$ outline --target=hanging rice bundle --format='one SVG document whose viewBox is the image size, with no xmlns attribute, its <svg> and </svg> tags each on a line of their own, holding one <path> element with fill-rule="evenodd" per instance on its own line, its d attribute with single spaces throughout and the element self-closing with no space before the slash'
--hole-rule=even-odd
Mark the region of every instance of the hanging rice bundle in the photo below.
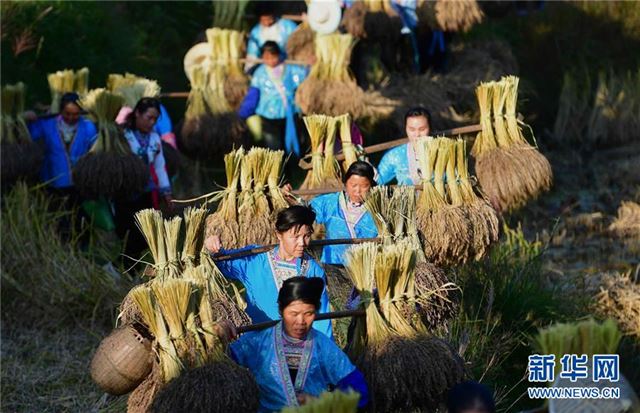
<svg viewBox="0 0 640 413">
<path fill-rule="evenodd" d="M 338 116 L 345 113 L 349 113 L 356 118 L 360 116 L 364 109 L 364 92 L 356 84 L 348 69 L 353 42 L 353 36 L 346 34 L 332 34 L 316 37 L 316 63 L 312 66 L 310 74 L 299 87 L 296 93 L 296 102 L 305 114 L 324 114 L 332 116 Z"/>
<path fill-rule="evenodd" d="M 358 406 L 360 395 L 354 391 L 346 392 L 338 390 L 323 392 L 320 396 L 313 398 L 305 403 L 305 404 L 298 407 L 286 407 L 280 412 L 285 413 L 356 413 L 358 410 L 357 406 Z"/>
<path fill-rule="evenodd" d="M 32 140 L 27 126 L 22 116 L 25 104 L 25 86 L 21 82 L 14 85 L 6 85 L 2 87 L 1 127 L 0 142 L 1 146 L 0 151 L 1 180 L 3 184 L 10 184 L 22 178 L 28 178 L 37 176 L 44 156 L 43 148 Z"/>
<path fill-rule="evenodd" d="M 492 203 L 501 210 L 511 210 L 521 207 L 530 199 L 549 189 L 552 184 L 552 173 L 549 161 L 525 140 L 516 116 L 518 78 L 514 76 L 503 77 L 500 82 L 481 83 L 476 90 L 481 114 L 482 131 L 478 133 L 472 152 L 476 158 L 476 170 L 481 187 Z M 492 117 L 496 127 L 494 134 Z"/>
<path fill-rule="evenodd" d="M 423 0 L 419 2 L 417 9 L 418 20 L 425 23 L 430 29 L 451 32 L 468 32 L 474 25 L 482 22 L 484 18 L 484 13 L 476 0 L 445 0 L 429 1 Z"/>
<path fill-rule="evenodd" d="M 210 68 L 214 74 L 210 79 L 211 94 L 209 104 L 213 114 L 224 113 L 238 109 L 248 89 L 248 80 L 242 69 L 241 59 L 244 54 L 244 33 L 234 30 L 223 30 L 215 27 L 206 31 L 208 41 L 212 51 L 212 64 Z"/>
<path fill-rule="evenodd" d="M 471 223 L 466 210 L 462 205 L 462 199 L 455 181 L 455 141 L 447 138 L 428 138 L 418 142 L 416 150 L 420 169 L 423 173 L 423 189 L 419 199 L 416 212 L 418 225 L 426 259 L 439 265 L 446 265 L 464 263 L 472 257 L 473 239 L 471 232 Z"/>
<path fill-rule="evenodd" d="M 206 236 L 217 235 L 225 249 L 233 249 L 252 244 L 269 244 L 275 242 L 275 236 L 272 219 L 278 211 L 289 206 L 279 186 L 282 179 L 283 151 L 273 151 L 262 148 L 252 148 L 248 153 L 241 149 L 229 153 L 225 157 L 225 166 L 227 178 L 227 185 L 224 190 L 205 195 L 203 197 L 213 196 L 210 201 L 220 199 L 217 210 L 206 219 Z"/>
<path fill-rule="evenodd" d="M 596 294 L 594 308 L 599 314 L 616 319 L 624 333 L 634 336 L 636 339 L 640 339 L 640 285 L 637 279 L 632 278 L 632 274 L 630 271 L 625 274 L 614 273 L 605 275 L 599 288 L 599 292 Z"/>
<path fill-rule="evenodd" d="M 315 33 L 309 26 L 307 22 L 302 22 L 297 28 L 289 37 L 287 41 L 286 48 L 287 57 L 292 60 L 304 62 L 311 64 L 315 55 Z"/>
<path fill-rule="evenodd" d="M 241 238 L 244 245 L 254 244 L 265 245 L 276 242 L 275 234 L 271 220 L 272 215 L 266 191 L 270 171 L 268 167 L 270 158 L 268 149 L 254 147 L 244 156 L 241 175 L 242 201 L 238 208 L 240 223 Z"/>
<path fill-rule="evenodd" d="M 243 25 L 243 18 L 245 15 L 245 10 L 248 4 L 249 0 L 237 0 L 232 2 L 222 1 L 213 1 L 213 27 L 236 30 L 241 30 Z"/>
<path fill-rule="evenodd" d="M 190 78 L 191 88 L 187 102 L 187 107 L 184 120 L 178 142 L 181 152 L 193 158 L 206 158 L 207 142 L 213 139 L 210 134 L 214 133 L 214 126 L 208 106 L 208 83 L 209 74 L 207 68 L 195 66 L 192 70 Z"/>
<path fill-rule="evenodd" d="M 416 252 L 409 242 L 400 242 L 394 245 L 378 246 L 374 244 L 364 244 L 353 247 L 346 252 L 347 271 L 361 297 L 361 301 L 366 313 L 365 318 L 356 320 L 353 342 L 349 350 L 352 358 L 366 377 L 373 399 L 373 411 L 411 411 L 437 408 L 446 396 L 449 389 L 462 380 L 464 375 L 463 362 L 446 342 L 425 334 L 426 329 L 416 311 L 416 304 L 422 303 L 416 292 L 414 273 Z M 377 289 L 377 298 L 373 293 Z"/>
<path fill-rule="evenodd" d="M 609 226 L 608 230 L 619 238 L 628 238 L 632 241 L 640 241 L 640 204 L 630 201 L 623 201 L 618 209 L 616 218 L 613 223 Z"/>
<path fill-rule="evenodd" d="M 322 170 L 323 181 L 325 186 L 330 187 L 338 188 L 342 187 L 342 181 L 340 177 L 341 173 L 339 165 L 335 158 L 336 136 L 339 131 L 338 126 L 341 121 L 340 117 L 329 118 L 327 127 L 327 131 L 323 146 L 324 146 L 324 156 Z"/>
<path fill-rule="evenodd" d="M 207 236 L 212 235 L 216 235 L 220 238 L 222 245 L 226 248 L 237 248 L 240 243 L 239 222 L 239 218 L 237 213 L 238 205 L 237 201 L 238 189 L 242 160 L 245 155 L 245 151 L 241 148 L 225 155 L 224 160 L 227 185 L 221 195 L 221 199 L 216 212 L 208 216 L 206 222 L 206 226 Z"/>
<path fill-rule="evenodd" d="M 341 27 L 355 38 L 366 38 L 367 34 L 365 30 L 365 20 L 367 12 L 367 7 L 365 3 L 361 1 L 355 1 L 349 7 L 344 10 L 341 22 Z"/>
<path fill-rule="evenodd" d="M 88 87 L 89 69 L 85 67 L 75 72 L 73 70 L 67 69 L 48 74 L 47 79 L 51 93 L 52 101 L 49 111 L 52 113 L 58 113 L 60 110 L 60 99 L 65 93 L 74 92 L 82 97 L 88 93 Z"/>
<path fill-rule="evenodd" d="M 139 100 L 145 97 L 151 97 L 156 98 L 160 96 L 161 88 L 155 80 L 150 80 L 146 78 L 129 75 L 134 77 L 129 80 L 122 82 L 115 82 L 116 86 L 111 90 L 116 93 L 122 95 L 124 99 L 124 105 L 134 109 Z"/>
<path fill-rule="evenodd" d="M 125 198 L 143 192 L 149 181 L 149 169 L 139 157 L 132 153 L 128 143 L 115 123 L 115 119 L 123 103 L 122 97 L 104 89 L 94 89 L 83 98 L 80 103 L 85 110 L 89 111 L 98 127 L 98 135 L 95 142 L 87 154 L 80 158 L 73 171 L 73 178 L 75 186 L 82 195 L 91 199 L 103 197 L 110 198 Z"/>
<path fill-rule="evenodd" d="M 311 147 L 312 169 L 308 171 L 303 183 L 300 189 L 308 189 L 321 187 L 323 182 L 324 162 L 324 141 L 327 133 L 330 117 L 323 115 L 311 115 L 303 118 L 306 127 L 310 137 Z"/>
<path fill-rule="evenodd" d="M 338 132 L 340 137 L 342 149 L 345 159 L 342 165 L 343 169 L 346 172 L 351 165 L 358 160 L 358 152 L 352 140 L 351 128 L 352 124 L 352 120 L 350 114 L 344 114 L 337 117 L 337 120 L 339 124 L 339 128 Z"/>
<path fill-rule="evenodd" d="M 196 266 L 198 255 L 203 247 L 203 239 L 202 235 L 205 230 L 205 223 L 207 215 L 207 210 L 204 208 L 187 207 L 183 212 L 184 220 L 186 228 L 182 251 L 181 255 L 181 259 L 185 266 L 185 268 L 191 268 Z"/>
<path fill-rule="evenodd" d="M 431 263 L 425 262 L 418 262 L 415 268 L 415 294 L 422 299 L 425 303 L 417 305 L 416 309 L 422 322 L 429 331 L 433 331 L 446 325 L 448 321 L 454 318 L 457 313 L 458 307 L 457 296 L 456 292 L 460 289 L 454 284 L 449 281 L 444 270 Z"/>
</svg>

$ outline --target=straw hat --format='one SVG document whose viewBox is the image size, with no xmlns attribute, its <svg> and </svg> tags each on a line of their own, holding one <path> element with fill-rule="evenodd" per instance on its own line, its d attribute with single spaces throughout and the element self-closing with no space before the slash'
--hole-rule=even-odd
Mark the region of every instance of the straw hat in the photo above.
<svg viewBox="0 0 640 413">
<path fill-rule="evenodd" d="M 308 7 L 307 16 L 308 23 L 312 30 L 320 34 L 330 34 L 337 30 L 339 26 L 341 18 L 341 11 L 339 2 L 335 0 L 311 0 Z"/>
<path fill-rule="evenodd" d="M 208 66 L 210 64 L 211 56 L 211 46 L 206 42 L 202 42 L 195 45 L 186 53 L 183 61 L 184 69 L 186 76 L 191 81 L 190 74 L 193 68 L 200 65 Z"/>
</svg>

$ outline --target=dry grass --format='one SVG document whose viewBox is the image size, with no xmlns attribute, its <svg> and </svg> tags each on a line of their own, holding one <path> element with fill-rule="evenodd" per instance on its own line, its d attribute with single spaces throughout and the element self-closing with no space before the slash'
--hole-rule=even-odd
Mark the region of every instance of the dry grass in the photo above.
<svg viewBox="0 0 640 413">
<path fill-rule="evenodd" d="M 596 301 L 593 306 L 596 312 L 607 317 L 612 317 L 616 319 L 624 333 L 631 335 L 640 341 L 640 286 L 636 275 L 635 280 L 630 271 L 625 274 L 616 273 L 606 274 L 601 281 L 600 290 L 595 297 Z"/>
</svg>

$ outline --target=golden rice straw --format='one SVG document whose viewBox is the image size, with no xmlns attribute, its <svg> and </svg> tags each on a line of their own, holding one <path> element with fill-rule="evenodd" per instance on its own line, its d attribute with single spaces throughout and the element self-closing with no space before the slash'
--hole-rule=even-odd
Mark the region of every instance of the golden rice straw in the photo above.
<svg viewBox="0 0 640 413">
<path fill-rule="evenodd" d="M 164 229 L 167 264 L 166 275 L 170 278 L 176 278 L 180 276 L 180 264 L 178 244 L 182 222 L 182 217 L 175 217 L 170 220 L 164 220 Z"/>
<path fill-rule="evenodd" d="M 164 251 L 161 252 L 160 242 L 160 238 L 162 238 L 162 250 L 164 250 L 164 236 L 159 236 L 157 226 L 156 228 L 157 217 L 160 216 L 160 220 L 162 219 L 159 211 L 152 209 L 144 209 L 136 213 L 135 216 L 136 223 L 139 229 L 142 233 L 148 246 L 154 261 L 154 268 L 166 262 L 163 258 Z M 159 275 L 157 271 L 155 275 Z"/>
<path fill-rule="evenodd" d="M 351 117 L 348 113 L 342 115 L 338 117 L 339 125 L 339 132 L 342 145 L 342 151 L 345 157 L 343 164 L 343 169 L 346 173 L 351 164 L 357 161 L 357 156 L 356 149 L 352 141 L 351 128 Z"/>
<path fill-rule="evenodd" d="M 141 286 L 133 289 L 130 293 L 133 300 L 140 311 L 144 322 L 156 340 L 157 352 L 159 358 L 162 371 L 163 379 L 165 383 L 179 375 L 182 369 L 182 365 L 173 342 L 170 337 L 162 314 L 150 288 L 145 286 Z"/>
<path fill-rule="evenodd" d="M 282 179 L 282 172 L 284 155 L 284 151 L 280 150 L 278 151 L 270 151 L 269 154 L 270 159 L 268 164 L 271 166 L 268 181 L 269 194 L 271 201 L 273 213 L 275 215 L 282 209 L 286 209 L 289 205 L 284 196 L 280 187 L 280 183 Z"/>
<path fill-rule="evenodd" d="M 304 117 L 304 122 L 309 133 L 311 144 L 312 168 L 308 173 L 300 189 L 311 189 L 321 187 L 322 183 L 322 174 L 324 162 L 323 151 L 323 140 L 328 127 L 328 117 L 324 115 L 313 115 Z"/>
<path fill-rule="evenodd" d="M 156 81 L 141 77 L 134 76 L 132 80 L 127 82 L 123 82 L 113 90 L 115 92 L 123 96 L 125 101 L 125 105 L 126 105 L 132 108 L 137 104 L 139 100 L 145 97 L 151 97 L 155 98 L 159 96 L 161 91 L 160 87 Z"/>
<path fill-rule="evenodd" d="M 497 82 L 492 82 L 493 87 L 492 90 L 492 105 L 495 134 L 496 139 L 499 145 L 503 144 L 508 145 L 511 141 L 509 132 L 507 129 L 507 124 L 505 118 L 505 105 L 507 97 L 509 93 L 509 87 L 504 80 Z"/>
<path fill-rule="evenodd" d="M 268 178 L 270 173 L 269 164 L 270 158 L 268 149 L 260 148 L 252 148 L 250 152 L 255 151 L 254 159 L 251 165 L 253 178 L 253 193 L 255 209 L 251 218 L 246 221 L 244 231 L 253 235 L 251 243 L 264 245 L 272 243 L 276 241 L 271 222 L 271 213 L 269 203 L 266 192 Z"/>
<path fill-rule="evenodd" d="M 472 154 L 477 157 L 481 154 L 496 148 L 497 144 L 493 130 L 492 119 L 491 115 L 492 111 L 493 91 L 493 84 L 496 82 L 483 82 L 475 88 L 480 112 L 480 122 L 482 129 L 477 135 L 472 150 Z"/>
<path fill-rule="evenodd" d="M 185 235 L 181 257 L 182 262 L 187 268 L 195 266 L 198 252 L 202 249 L 203 241 L 203 236 L 205 228 L 205 222 L 207 214 L 207 210 L 204 208 L 189 207 L 184 210 L 183 214 L 186 228 Z"/>
<path fill-rule="evenodd" d="M 338 188 L 342 188 L 343 185 L 340 178 L 340 170 L 334 154 L 337 128 L 339 119 L 335 117 L 328 118 L 328 123 L 326 135 L 324 142 L 324 156 L 322 173 L 323 187 Z"/>
</svg>

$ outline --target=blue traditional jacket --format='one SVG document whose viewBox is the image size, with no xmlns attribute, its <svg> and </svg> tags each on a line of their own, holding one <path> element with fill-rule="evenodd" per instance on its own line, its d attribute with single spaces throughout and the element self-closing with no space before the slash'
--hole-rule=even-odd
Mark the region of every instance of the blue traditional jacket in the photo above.
<svg viewBox="0 0 640 413">
<path fill-rule="evenodd" d="M 316 261 L 307 254 L 296 260 L 296 274 L 287 274 L 278 270 L 275 260 L 278 248 L 271 251 L 231 260 L 217 261 L 217 266 L 227 278 L 240 281 L 246 289 L 247 307 L 246 311 L 254 323 L 281 319 L 277 303 L 278 293 L 283 281 L 295 275 L 310 277 L 321 277 L 326 282 L 326 277 L 323 269 Z M 330 320 L 324 320 L 315 322 L 313 327 L 328 337 L 332 337 L 332 329 Z M 320 312 L 329 312 L 329 298 L 325 287 L 321 299 Z M 252 248 L 256 246 L 248 246 L 240 250 Z"/>
<path fill-rule="evenodd" d="M 256 24 L 250 32 L 247 47 L 247 57 L 259 58 L 260 54 L 260 49 L 267 40 L 274 40 L 279 46 L 284 58 L 286 55 L 286 46 L 289 36 L 297 29 L 297 24 L 290 20 L 280 18 L 273 24 L 277 26 L 276 32 L 279 38 L 275 39 L 271 38 L 265 38 L 265 31 L 260 24 Z"/>
<path fill-rule="evenodd" d="M 341 349 L 330 338 L 311 330 L 302 344 L 303 349 L 294 382 L 289 372 L 284 350 L 284 334 L 281 322 L 274 327 L 263 331 L 244 334 L 230 346 L 231 357 L 239 364 L 249 369 L 255 377 L 260 391 L 260 412 L 277 412 L 286 406 L 298 406 L 296 395 L 300 393 L 316 396 L 333 388 L 344 390 L 352 389 L 361 394 L 359 406 L 364 407 L 368 401 L 368 391 L 364 378 Z"/>
<path fill-rule="evenodd" d="M 411 175 L 410 167 L 408 157 L 408 143 L 389 150 L 383 156 L 380 162 L 377 170 L 378 174 L 376 180 L 378 184 L 385 185 L 389 183 L 395 178 L 399 185 L 409 185 L 418 184 L 419 182 L 415 182 Z"/>
<path fill-rule="evenodd" d="M 368 211 L 364 213 L 351 229 L 347 223 L 343 206 L 345 201 L 345 196 L 343 192 L 337 192 L 316 197 L 310 202 L 311 206 L 316 213 L 316 222 L 325 226 L 327 239 L 358 238 L 366 238 L 377 237 L 378 233 L 371 215 Z M 332 245 L 323 247 L 322 262 L 328 264 L 344 264 L 344 255 L 348 247 L 347 245 Z"/>
<path fill-rule="evenodd" d="M 87 119 L 82 117 L 78 121 L 76 134 L 69 145 L 68 151 L 61 135 L 58 129 L 58 117 L 44 119 L 33 122 L 28 125 L 32 139 L 36 142 L 40 141 L 44 142 L 45 152 L 45 158 L 40 173 L 40 177 L 43 182 L 48 182 L 53 188 L 63 188 L 73 186 L 72 175 L 72 167 L 76 164 L 80 157 L 87 153 L 97 138 L 97 130 L 93 123 Z"/>
</svg>

